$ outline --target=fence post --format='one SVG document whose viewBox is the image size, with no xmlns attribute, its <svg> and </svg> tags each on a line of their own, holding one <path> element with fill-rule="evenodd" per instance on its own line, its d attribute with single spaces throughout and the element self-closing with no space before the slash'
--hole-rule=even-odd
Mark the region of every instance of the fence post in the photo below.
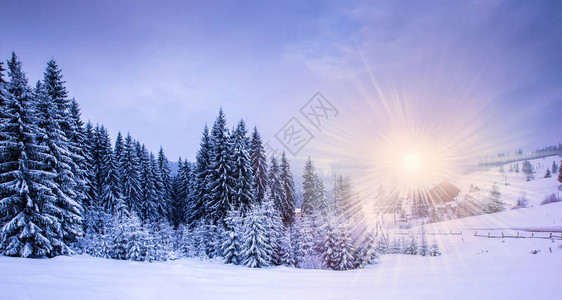
<svg viewBox="0 0 562 300">
<path fill-rule="evenodd" d="M 490 238 L 490 232 L 488 232 L 488 238 Z"/>
</svg>

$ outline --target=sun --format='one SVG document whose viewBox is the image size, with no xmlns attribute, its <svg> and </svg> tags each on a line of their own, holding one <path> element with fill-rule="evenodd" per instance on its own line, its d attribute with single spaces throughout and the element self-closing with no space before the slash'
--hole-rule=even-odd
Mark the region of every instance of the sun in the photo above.
<svg viewBox="0 0 562 300">
<path fill-rule="evenodd" d="M 408 153 L 404 155 L 403 154 L 401 164 L 402 162 L 402 167 L 405 171 L 410 172 L 418 172 L 421 170 L 423 161 L 420 155 L 416 153 Z"/>
</svg>

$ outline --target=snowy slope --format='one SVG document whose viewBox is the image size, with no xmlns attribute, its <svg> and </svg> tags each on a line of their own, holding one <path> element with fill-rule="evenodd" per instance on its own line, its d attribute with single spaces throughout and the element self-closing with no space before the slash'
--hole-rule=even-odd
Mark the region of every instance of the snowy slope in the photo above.
<svg viewBox="0 0 562 300">
<path fill-rule="evenodd" d="M 437 257 L 428 257 L 401 255 L 382 256 L 381 263 L 361 270 L 345 271 L 307 270 L 282 267 L 255 269 L 223 264 L 218 261 L 203 261 L 192 259 L 153 263 L 108 260 L 84 255 L 40 260 L 0 257 L 0 299 L 355 299 L 559 299 L 558 285 L 562 264 L 562 241 L 546 239 L 498 239 L 473 236 L 472 230 L 463 230 L 463 235 L 440 235 L 428 237 L 429 242 L 436 238 L 444 255 Z M 527 220 L 525 225 L 542 226 L 551 221 L 559 224 L 562 213 L 562 202 L 533 208 L 502 212 L 497 214 L 437 223 L 426 227 L 428 232 L 441 228 L 489 228 L 497 226 L 496 218 L 502 221 L 510 227 L 522 225 L 517 220 Z M 537 249 L 538 254 L 530 254 Z"/>
<path fill-rule="evenodd" d="M 466 175 L 454 182 L 466 192 L 471 184 L 483 187 L 485 191 L 496 181 L 505 201 L 513 205 L 522 190 L 526 192 L 531 207 L 425 225 L 429 243 L 437 241 L 444 255 L 437 257 L 428 257 L 401 255 L 387 255 L 382 257 L 380 263 L 361 270 L 345 271 L 307 270 L 283 267 L 256 269 L 224 264 L 219 261 L 202 261 L 198 259 L 183 259 L 175 261 L 151 263 L 110 260 L 83 255 L 35 260 L 0 256 L 0 300 L 25 299 L 249 299 L 488 299 L 560 299 L 558 288 L 562 266 L 562 239 L 530 238 L 531 230 L 562 230 L 562 202 L 539 206 L 545 195 L 556 192 L 559 184 L 555 178 L 542 178 L 544 171 L 556 157 L 531 161 L 536 168 L 535 179 L 527 182 L 523 174 L 508 173 L 508 186 L 502 185 L 502 174 L 494 170 Z M 491 238 L 475 236 L 475 232 L 484 235 L 498 236 L 519 234 L 527 238 Z M 462 235 L 431 235 L 439 232 L 462 231 Z M 533 232 L 535 237 L 547 237 L 549 232 Z M 413 227 L 412 232 L 420 231 L 420 227 Z"/>
<path fill-rule="evenodd" d="M 534 169 L 534 179 L 530 181 L 526 181 L 526 176 L 522 171 L 518 173 L 514 172 L 509 172 L 510 165 L 516 163 L 507 164 L 503 166 L 505 173 L 499 173 L 499 167 L 494 167 L 487 171 L 476 172 L 462 176 L 450 182 L 461 189 L 461 194 L 458 196 L 462 199 L 469 191 L 471 184 L 479 188 L 481 192 L 473 192 L 469 194 L 478 200 L 483 197 L 487 197 L 492 185 L 496 183 L 501 193 L 501 198 L 508 204 L 508 208 L 513 206 L 524 191 L 531 207 L 532 206 L 540 205 L 546 196 L 559 191 L 557 187 L 561 184 L 557 181 L 557 174 L 552 174 L 551 178 L 544 178 L 547 167 L 550 169 L 554 160 L 558 166 L 562 158 L 559 156 L 552 156 L 533 160 L 529 161 Z M 521 169 L 523 161 L 518 161 L 519 167 Z M 507 185 L 505 185 L 506 180 L 507 175 Z"/>
</svg>

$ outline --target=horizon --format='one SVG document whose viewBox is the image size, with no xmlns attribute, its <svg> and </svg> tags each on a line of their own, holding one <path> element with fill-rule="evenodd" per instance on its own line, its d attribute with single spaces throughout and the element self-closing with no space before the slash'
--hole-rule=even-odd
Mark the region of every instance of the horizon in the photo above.
<svg viewBox="0 0 562 300">
<path fill-rule="evenodd" d="M 396 129 L 418 134 L 420 129 L 443 140 L 462 135 L 473 140 L 449 140 L 470 150 L 462 156 L 479 157 L 523 148 L 527 152 L 562 141 L 562 133 L 551 129 L 562 128 L 562 121 L 555 116 L 562 106 L 562 76 L 558 66 L 562 59 L 562 26 L 558 26 L 561 4 L 552 2 L 514 3 L 476 1 L 458 4 L 437 1 L 421 4 L 380 2 L 369 4 L 361 1 L 299 4 L 291 2 L 270 6 L 245 3 L 219 6 L 212 4 L 168 2 L 166 6 L 137 1 L 135 7 L 121 1 L 106 11 L 108 2 L 84 3 L 6 1 L 3 5 L 0 21 L 0 56 L 6 60 L 13 49 L 24 62 L 24 69 L 31 80 L 39 80 L 48 58 L 54 58 L 62 69 L 68 91 L 81 104 L 83 119 L 103 124 L 115 139 L 117 131 L 129 132 L 153 151 L 163 146 L 169 158 L 194 158 L 204 124 L 212 124 L 219 108 L 223 107 L 231 127 L 243 117 L 249 128 L 257 127 L 275 149 L 285 149 L 274 136 L 286 122 L 296 116 L 315 136 L 293 159 L 302 160 L 309 156 L 316 157 L 322 167 L 350 164 L 354 158 L 337 153 L 351 145 L 357 148 L 371 147 L 361 140 L 377 140 Z M 314 128 L 298 111 L 318 91 L 340 111 L 325 128 Z M 426 19 L 423 14 L 436 9 L 442 18 Z M 61 14 L 60 18 L 47 22 L 49 16 Z M 146 20 L 142 17 L 149 12 L 153 18 Z M 477 145 L 486 142 L 486 152 Z"/>
</svg>

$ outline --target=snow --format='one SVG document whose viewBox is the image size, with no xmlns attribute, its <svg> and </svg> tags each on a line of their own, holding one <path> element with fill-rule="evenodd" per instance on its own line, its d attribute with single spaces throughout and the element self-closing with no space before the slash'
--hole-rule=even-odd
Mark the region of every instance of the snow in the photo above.
<svg viewBox="0 0 562 300">
<path fill-rule="evenodd" d="M 530 238 L 532 230 L 535 237 L 547 237 L 550 233 L 536 231 L 562 231 L 562 202 L 539 206 L 545 195 L 557 192 L 556 174 L 551 178 L 542 178 L 546 167 L 551 167 L 553 159 L 559 163 L 559 156 L 530 161 L 536 167 L 535 179 L 527 182 L 523 174 L 508 173 L 508 186 L 502 184 L 502 174 L 494 170 L 466 175 L 457 182 L 465 192 L 471 184 L 488 188 L 496 181 L 504 199 L 511 207 L 522 190 L 526 192 L 531 207 L 425 225 L 429 245 L 436 239 L 443 254 L 438 257 L 428 257 L 404 255 L 382 255 L 379 264 L 368 266 L 364 269 L 347 271 L 310 270 L 281 267 L 254 269 L 223 263 L 217 260 L 204 261 L 194 258 L 154 263 L 112 260 L 81 255 L 43 259 L 25 259 L 0 256 L 0 299 L 208 299 L 512 299 L 556 299 L 560 297 L 558 285 L 562 268 L 562 239 Z M 527 238 L 491 238 L 474 236 L 475 232 L 497 236 L 518 234 Z M 462 232 L 462 235 L 432 235 L 438 232 Z M 413 227 L 412 232 L 419 231 L 420 227 Z"/>
<path fill-rule="evenodd" d="M 468 192 L 471 184 L 479 188 L 483 188 L 483 191 L 470 193 L 470 195 L 479 200 L 482 197 L 487 197 L 492 184 L 496 183 L 500 191 L 502 199 L 508 204 L 507 209 L 513 206 L 521 195 L 521 192 L 525 192 L 530 206 L 537 206 L 543 201 L 545 197 L 558 191 L 557 188 L 560 183 L 556 180 L 558 176 L 557 172 L 552 174 L 550 178 L 544 178 L 546 170 L 551 168 L 553 161 L 558 165 L 561 163 L 562 157 L 556 155 L 548 157 L 531 160 L 529 161 L 534 169 L 534 179 L 530 181 L 526 181 L 526 176 L 521 170 L 519 173 L 509 172 L 509 168 L 513 163 L 505 164 L 503 167 L 506 173 L 499 173 L 499 167 L 492 167 L 488 170 L 468 174 L 451 181 L 451 183 L 459 187 L 462 191 L 459 197 L 464 197 Z M 521 168 L 523 161 L 518 161 L 519 167 Z M 507 185 L 505 184 L 507 174 Z"/>
<path fill-rule="evenodd" d="M 435 235 L 444 255 L 437 257 L 427 257 L 403 255 L 384 255 L 379 264 L 368 266 L 364 269 L 348 271 L 309 270 L 281 267 L 252 269 L 241 266 L 226 265 L 219 261 L 202 261 L 195 258 L 164 262 L 148 263 L 110 260 L 82 255 L 39 260 L 5 257 L 0 257 L 0 299 L 251 299 L 483 299 L 557 299 L 559 295 L 557 285 L 562 264 L 562 241 L 546 239 L 496 239 L 473 236 L 473 232 L 464 230 L 462 235 Z M 513 223 L 519 216 L 513 212 L 527 212 L 540 224 L 550 216 L 562 216 L 562 202 L 538 207 L 499 213 L 495 216 Z M 453 224 L 458 228 L 473 227 L 475 222 L 484 227 L 491 226 L 483 224 L 492 218 L 467 218 L 464 227 L 462 221 L 441 222 L 441 226 Z M 434 237 L 429 234 L 427 242 L 431 243 Z M 530 253 L 534 250 L 541 250 L 536 256 Z"/>
</svg>

